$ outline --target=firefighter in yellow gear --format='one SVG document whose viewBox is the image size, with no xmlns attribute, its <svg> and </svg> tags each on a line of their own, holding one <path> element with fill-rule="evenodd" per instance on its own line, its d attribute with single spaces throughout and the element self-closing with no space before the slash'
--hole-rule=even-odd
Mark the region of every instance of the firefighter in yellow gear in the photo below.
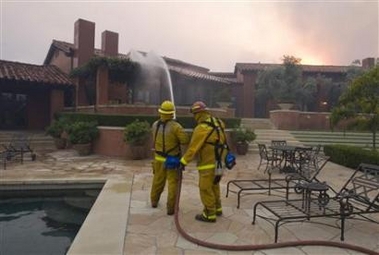
<svg viewBox="0 0 379 255">
<path fill-rule="evenodd" d="M 168 186 L 167 205 L 167 214 L 170 215 L 174 214 L 175 202 L 178 179 L 178 172 L 179 162 L 181 155 L 181 146 L 189 143 L 189 137 L 185 132 L 183 127 L 179 123 L 174 120 L 175 108 L 174 104 L 170 101 L 164 101 L 161 105 L 158 111 L 160 115 L 160 119 L 153 123 L 152 127 L 154 146 L 154 159 L 152 165 L 154 175 L 150 194 L 151 204 L 153 208 L 157 207 L 167 179 Z"/>
<path fill-rule="evenodd" d="M 190 111 L 194 114 L 197 125 L 194 130 L 189 144 L 187 149 L 180 161 L 184 168 L 195 156 L 197 154 L 198 155 L 197 166 L 199 177 L 199 190 L 202 203 L 204 208 L 202 214 L 196 215 L 195 219 L 200 221 L 209 222 L 216 222 L 216 216 L 222 215 L 222 207 L 221 203 L 219 179 L 215 182 L 217 178 L 215 174 L 216 162 L 215 148 L 214 143 L 219 139 L 221 143 L 226 143 L 226 139 L 225 134 L 220 136 L 217 132 L 214 132 L 214 128 L 207 123 L 211 122 L 223 130 L 225 128 L 225 124 L 220 120 L 212 116 L 204 102 L 198 101 L 193 104 Z"/>
</svg>

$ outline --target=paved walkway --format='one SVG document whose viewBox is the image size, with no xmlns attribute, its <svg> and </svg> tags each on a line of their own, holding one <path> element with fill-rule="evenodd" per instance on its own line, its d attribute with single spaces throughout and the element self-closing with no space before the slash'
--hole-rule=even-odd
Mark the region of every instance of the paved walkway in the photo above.
<svg viewBox="0 0 379 255">
<path fill-rule="evenodd" d="M 321 246 L 302 246 L 254 251 L 225 251 L 206 248 L 192 243 L 182 238 L 176 229 L 173 216 L 167 216 L 165 211 L 166 197 L 166 191 L 163 194 L 158 208 L 150 208 L 149 198 L 152 176 L 150 160 L 133 161 L 99 156 L 78 157 L 73 150 L 62 150 L 45 154 L 39 154 L 36 162 L 27 160 L 22 164 L 15 162 L 8 165 L 6 170 L 0 170 L 1 180 L 67 179 L 100 178 L 120 178 L 132 180 L 129 211 L 124 248 L 124 254 L 183 254 L 187 255 L 198 254 L 314 254 L 361 254 L 352 250 Z M 277 199 L 284 193 L 275 193 L 270 196 L 266 194 L 255 194 L 242 197 L 240 210 L 236 208 L 237 202 L 237 195 L 231 194 L 225 199 L 226 184 L 228 180 L 235 179 L 266 178 L 262 170 L 257 171 L 257 166 L 259 162 L 259 155 L 253 153 L 236 158 L 238 163 L 232 171 L 228 171 L 222 181 L 223 216 L 218 217 L 216 224 L 198 222 L 194 220 L 194 216 L 202 210 L 197 185 L 198 176 L 194 165 L 190 165 L 184 173 L 180 206 L 180 222 L 183 229 L 192 236 L 208 242 L 223 244 L 240 245 L 263 244 L 273 243 L 274 227 L 263 220 L 258 220 L 256 225 L 251 225 L 253 204 L 258 200 Z M 279 242 L 306 240 L 323 240 L 339 242 L 340 229 L 317 224 L 303 223 L 298 222 L 281 226 L 279 234 Z M 379 225 L 362 221 L 347 220 L 345 238 L 345 243 L 362 246 L 379 252 Z M 329 162 L 322 171 L 320 179 L 327 180 L 329 184 L 338 189 L 351 174 L 353 170 Z M 337 220 L 328 220 L 328 223 L 337 224 Z M 379 220 L 378 214 L 375 219 Z"/>
</svg>

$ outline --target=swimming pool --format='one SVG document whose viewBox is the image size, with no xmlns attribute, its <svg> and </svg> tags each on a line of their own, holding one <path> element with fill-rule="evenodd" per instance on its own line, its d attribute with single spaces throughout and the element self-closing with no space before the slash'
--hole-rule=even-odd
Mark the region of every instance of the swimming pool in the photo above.
<svg viewBox="0 0 379 255">
<path fill-rule="evenodd" d="M 54 184 L 48 185 L 44 184 L 24 185 L 8 185 L 0 187 L 0 254 L 66 254 L 70 246 L 102 188 L 103 183 L 85 184 Z"/>
</svg>

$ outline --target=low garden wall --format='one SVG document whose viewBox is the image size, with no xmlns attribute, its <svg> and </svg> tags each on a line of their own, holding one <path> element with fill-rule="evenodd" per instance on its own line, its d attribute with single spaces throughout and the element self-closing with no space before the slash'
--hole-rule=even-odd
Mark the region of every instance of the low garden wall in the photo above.
<svg viewBox="0 0 379 255">
<path fill-rule="evenodd" d="M 100 155 L 116 157 L 121 157 L 127 159 L 132 159 L 131 149 L 129 145 L 124 142 L 123 137 L 123 133 L 124 127 L 109 127 L 99 126 L 99 137 L 94 141 L 93 148 L 93 153 Z M 152 142 L 150 141 L 146 146 L 146 156 L 152 158 Z"/>
<path fill-rule="evenodd" d="M 274 110 L 270 112 L 270 119 L 276 128 L 282 130 L 310 130 L 327 131 L 331 130 L 330 117 L 330 112 L 306 112 L 294 110 Z M 349 122 L 347 121 L 341 121 L 333 130 L 344 130 Z"/>
<path fill-rule="evenodd" d="M 155 105 L 133 104 L 121 104 L 117 105 L 113 105 L 83 106 L 79 106 L 75 109 L 74 107 L 66 107 L 63 111 L 70 112 L 77 112 L 90 113 L 113 114 L 122 114 L 145 115 L 158 115 L 157 109 L 158 111 L 159 106 Z M 209 108 L 210 112 L 215 116 L 222 118 L 231 118 L 235 116 L 235 108 Z M 189 111 L 190 107 L 180 106 L 176 106 L 176 114 L 179 116 L 193 116 Z"/>
<path fill-rule="evenodd" d="M 125 159 L 132 159 L 132 155 L 130 146 L 123 141 L 123 133 L 124 127 L 111 127 L 99 126 L 99 137 L 94 141 L 93 146 L 93 151 L 95 154 L 114 157 L 121 157 Z M 152 138 L 146 145 L 146 154 L 147 158 L 152 158 L 153 152 L 152 150 L 153 146 Z M 229 135 L 230 131 L 226 129 L 226 134 L 229 141 L 230 141 Z M 236 151 L 235 150 L 234 146 L 229 142 L 230 147 L 232 151 Z M 186 130 L 186 132 L 191 133 L 193 130 Z"/>
</svg>

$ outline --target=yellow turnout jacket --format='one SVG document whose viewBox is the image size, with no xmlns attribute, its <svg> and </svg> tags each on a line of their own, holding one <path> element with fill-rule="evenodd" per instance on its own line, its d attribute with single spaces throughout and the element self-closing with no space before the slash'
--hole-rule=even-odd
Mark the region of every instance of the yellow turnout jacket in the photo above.
<svg viewBox="0 0 379 255">
<path fill-rule="evenodd" d="M 177 122 L 171 119 L 165 119 L 161 117 L 161 119 L 153 123 L 152 128 L 154 145 L 155 157 L 156 160 L 164 162 L 167 155 L 174 156 L 180 156 L 180 145 L 188 144 L 189 139 L 182 126 Z"/>
<path fill-rule="evenodd" d="M 194 130 L 188 147 L 185 153 L 181 159 L 181 163 L 186 166 L 198 153 L 198 157 L 197 166 L 198 170 L 214 169 L 216 167 L 215 146 L 211 143 L 215 143 L 219 139 L 220 139 L 220 143 L 225 144 L 226 142 L 226 138 L 223 132 L 220 129 L 220 137 L 215 129 L 212 133 L 213 127 L 203 122 L 211 122 L 213 118 L 213 122 L 216 126 L 220 126 L 219 125 L 218 121 L 207 112 L 201 112 L 196 114 L 197 120 L 197 125 Z M 224 129 L 226 125 L 220 120 L 221 128 Z M 210 136 L 208 138 L 209 132 L 212 132 Z M 224 150 L 224 154 L 226 154 L 226 150 Z"/>
</svg>

